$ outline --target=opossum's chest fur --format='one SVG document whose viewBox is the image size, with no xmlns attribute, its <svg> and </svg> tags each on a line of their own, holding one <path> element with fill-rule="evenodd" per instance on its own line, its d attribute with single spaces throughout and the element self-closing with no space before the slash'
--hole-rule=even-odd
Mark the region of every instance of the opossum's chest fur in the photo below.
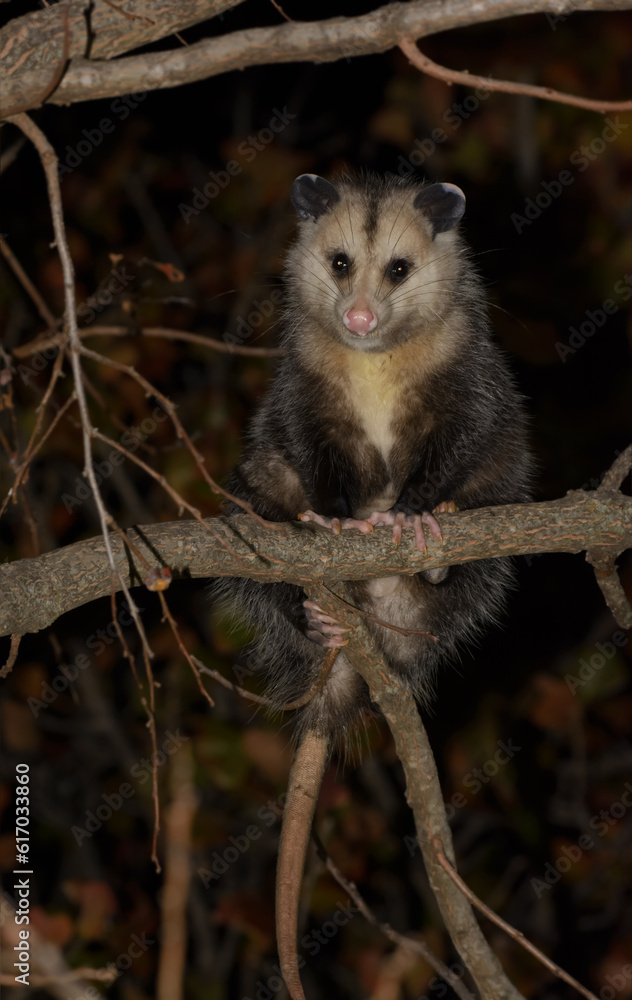
<svg viewBox="0 0 632 1000">
<path fill-rule="evenodd" d="M 392 354 L 366 354 L 358 352 L 349 352 L 347 373 L 348 395 L 348 404 L 355 413 L 360 427 L 369 442 L 373 444 L 388 465 L 395 438 L 393 425 L 396 409 L 400 403 L 401 387 L 401 374 L 398 366 L 394 366 Z"/>
<path fill-rule="evenodd" d="M 413 468 L 417 464 L 427 436 L 435 421 L 429 401 L 425 398 L 424 373 L 430 354 L 417 339 L 388 351 L 368 353 L 330 342 L 318 351 L 320 358 L 319 382 L 315 397 L 325 445 L 330 444 L 342 452 L 353 471 L 354 491 L 353 516 L 363 518 L 375 510 L 388 511 L 396 503 Z"/>
<path fill-rule="evenodd" d="M 377 510 L 388 511 L 396 503 L 402 483 L 391 463 L 391 458 L 396 440 L 396 418 L 402 414 L 402 371 L 392 353 L 374 354 L 351 352 L 348 361 L 347 375 L 348 393 L 347 402 L 356 417 L 360 432 L 379 454 L 384 465 L 383 482 L 375 491 L 370 491 L 364 504 L 354 510 L 354 516 L 362 518 Z M 364 582 L 367 592 L 384 609 L 387 603 L 394 622 L 397 618 L 397 609 L 391 605 L 396 600 L 401 578 L 395 577 L 379 578 Z"/>
<path fill-rule="evenodd" d="M 357 352 L 349 352 L 346 375 L 347 405 L 357 424 L 359 440 L 355 442 L 357 447 L 363 437 L 368 445 L 374 448 L 382 462 L 375 461 L 377 456 L 373 455 L 375 485 L 379 490 L 366 497 L 366 504 L 354 511 L 354 515 L 360 517 L 366 516 L 374 510 L 389 510 L 397 499 L 400 483 L 392 481 L 399 478 L 391 460 L 396 439 L 396 419 L 402 408 L 402 384 L 400 366 L 395 364 L 392 354 L 368 354 Z"/>
</svg>

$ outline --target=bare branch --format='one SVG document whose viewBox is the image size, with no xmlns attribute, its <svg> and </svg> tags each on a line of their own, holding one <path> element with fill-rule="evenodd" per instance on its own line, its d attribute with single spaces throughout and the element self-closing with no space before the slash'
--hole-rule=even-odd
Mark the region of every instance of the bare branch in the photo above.
<svg viewBox="0 0 632 1000">
<path fill-rule="evenodd" d="M 345 649 L 345 656 L 369 685 L 372 700 L 382 711 L 394 737 L 397 753 L 406 774 L 406 797 L 414 814 L 418 840 L 430 885 L 451 938 L 479 991 L 481 1000 L 522 1000 L 522 996 L 507 979 L 498 960 L 491 951 L 467 901 L 438 862 L 434 841 L 440 843 L 443 853 L 454 863 L 454 851 L 433 754 L 413 696 L 396 671 L 390 671 L 377 651 L 368 632 L 361 619 L 336 603 L 326 588 L 316 586 L 309 588 L 310 597 L 325 611 L 356 631 L 354 638 Z"/>
<path fill-rule="evenodd" d="M 326 852 L 319 839 L 316 837 L 319 853 L 324 860 L 327 868 L 332 876 L 349 896 L 364 917 L 394 944 L 405 949 L 410 950 L 423 957 L 428 964 L 450 985 L 461 1000 L 473 1000 L 473 996 L 458 976 L 436 956 L 423 940 L 394 931 L 389 924 L 380 922 L 358 891 L 356 885 L 345 878 Z"/>
<path fill-rule="evenodd" d="M 612 466 L 605 474 L 600 485 L 600 489 L 608 489 L 615 490 L 619 489 L 623 481 L 630 473 L 632 469 L 632 444 L 630 444 L 616 459 Z"/>
<path fill-rule="evenodd" d="M 151 653 L 142 621 L 124 578 L 118 569 L 113 554 L 109 528 L 113 521 L 104 504 L 91 458 L 91 424 L 82 375 L 80 355 L 82 347 L 78 334 L 75 300 L 74 268 L 65 231 L 58 171 L 58 161 L 53 148 L 44 134 L 26 114 L 15 116 L 14 122 L 31 141 L 38 152 L 45 174 L 56 243 L 61 263 L 64 281 L 65 323 L 69 341 L 69 351 L 81 421 L 84 459 L 84 473 L 91 487 L 110 567 L 112 587 L 116 578 L 126 598 L 141 641 L 147 666 Z"/>
<path fill-rule="evenodd" d="M 4 78 L 8 80 L 19 73 L 58 64 L 64 45 L 64 30 L 63 11 L 67 11 L 70 35 L 69 57 L 102 60 L 111 59 L 219 15 L 239 5 L 242 0 L 153 0 L 149 6 L 145 0 L 126 0 L 125 10 L 133 20 L 128 24 L 119 11 L 100 3 L 93 4 L 87 17 L 85 0 L 65 0 L 63 5 L 54 4 L 47 8 L 15 18 L 0 30 L 0 58 L 3 64 Z M 150 7 L 152 20 L 144 17 Z"/>
<path fill-rule="evenodd" d="M 251 347 L 233 344 L 205 335 L 177 329 L 160 327 L 145 327 L 137 330 L 127 326 L 111 326 L 95 325 L 78 330 L 81 340 L 97 336 L 123 337 L 140 335 L 144 337 L 189 342 L 217 351 L 234 355 L 273 357 L 282 356 L 286 352 L 281 348 Z M 23 358 L 36 354 L 52 347 L 63 347 L 68 342 L 65 334 L 57 333 L 52 335 L 48 334 L 41 335 L 29 342 L 13 349 L 11 353 L 14 357 Z M 0 250 L 3 243 L 0 239 Z"/>
<path fill-rule="evenodd" d="M 19 634 L 13 634 L 11 637 L 10 649 L 8 657 L 4 665 L 0 670 L 0 678 L 5 678 L 10 674 L 16 661 L 21 640 L 23 636 Z"/>
<path fill-rule="evenodd" d="M 191 829 L 197 806 L 197 800 L 193 779 L 193 763 L 189 749 L 185 745 L 173 759 L 170 778 L 172 801 L 166 812 L 165 879 L 161 897 L 161 910 L 163 931 L 157 980 L 156 995 L 157 1000 L 181 1000 L 183 993 L 187 941 L 186 924 L 186 908 L 191 876 Z"/>
<path fill-rule="evenodd" d="M 519 931 L 501 918 L 477 897 L 460 877 L 446 857 L 439 841 L 435 840 L 433 844 L 439 863 L 448 876 L 470 902 L 485 915 L 488 919 L 501 928 L 550 971 L 559 978 L 570 985 L 588 1000 L 599 1000 L 596 996 L 545 955 L 536 947 Z"/>
<path fill-rule="evenodd" d="M 569 105 L 602 113 L 632 110 L 632 100 L 615 101 L 597 100 L 561 92 L 551 88 L 510 81 L 498 80 L 461 71 L 456 71 L 439 65 L 420 52 L 414 41 L 409 38 L 401 41 L 399 47 L 414 66 L 426 74 L 451 84 L 455 83 L 483 89 L 490 92 L 501 92 L 511 94 L 518 94 Z"/>
<path fill-rule="evenodd" d="M 54 316 L 37 289 L 22 267 L 10 248 L 4 237 L 0 236 L 0 251 L 22 285 L 27 293 L 31 298 L 42 318 L 50 327 L 54 327 L 56 322 Z"/>
<path fill-rule="evenodd" d="M 548 11 L 558 13 L 566 9 L 563 0 L 480 0 L 475 5 L 468 0 L 413 0 L 409 3 L 391 3 L 361 17 L 332 19 L 314 22 L 293 22 L 266 28 L 250 28 L 197 42 L 187 47 L 158 53 L 145 53 L 110 61 L 81 58 L 72 59 L 62 82 L 50 99 L 50 103 L 65 104 L 138 92 L 179 86 L 250 66 L 295 62 L 332 62 L 342 58 L 380 53 L 399 45 L 404 38 L 419 39 L 444 31 L 514 16 Z M 8 117 L 38 98 L 46 81 L 40 69 L 16 71 L 4 82 L 3 117 Z M 632 0 L 576 0 L 572 9 L 589 11 L 626 10 L 632 8 Z"/>
</svg>

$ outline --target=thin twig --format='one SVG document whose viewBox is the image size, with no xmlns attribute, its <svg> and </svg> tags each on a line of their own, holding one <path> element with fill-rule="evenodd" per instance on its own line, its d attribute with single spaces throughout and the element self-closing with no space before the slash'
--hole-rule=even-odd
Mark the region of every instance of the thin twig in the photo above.
<svg viewBox="0 0 632 1000">
<path fill-rule="evenodd" d="M 9 246 L 5 238 L 0 236 L 0 251 L 38 310 L 40 315 L 49 328 L 55 327 L 57 321 L 46 303 Z M 46 346 L 51 346 L 52 338 L 49 338 L 49 342 Z M 54 346 L 58 346 L 55 342 Z M 21 356 L 17 354 L 14 356 Z"/>
<path fill-rule="evenodd" d="M 215 708 L 215 702 L 203 685 L 198 665 L 199 662 L 189 653 L 181 638 L 177 624 L 172 615 L 168 606 L 164 593 L 159 591 L 158 595 L 161 605 L 163 613 L 163 621 L 167 621 L 171 629 L 178 646 L 190 666 L 200 691 L 203 696 L 208 702 L 211 708 Z"/>
<path fill-rule="evenodd" d="M 430 632 L 423 630 L 408 629 L 394 625 L 376 617 L 370 613 L 362 610 L 345 600 L 323 583 L 326 590 L 341 604 L 350 610 L 373 623 L 406 636 L 414 635 L 423 636 L 436 643 L 439 642 L 439 638 Z"/>
<path fill-rule="evenodd" d="M 82 375 L 80 355 L 82 347 L 78 334 L 75 300 L 74 268 L 68 245 L 64 222 L 58 171 L 58 159 L 52 146 L 44 134 L 26 114 L 15 115 L 14 122 L 32 142 L 38 151 L 45 174 L 57 249 L 60 257 L 64 279 L 65 326 L 69 339 L 69 350 L 81 420 L 84 458 L 84 474 L 90 483 L 114 583 L 117 578 L 126 599 L 141 641 L 145 662 L 150 676 L 149 659 L 153 656 L 139 612 L 123 576 L 118 570 L 111 543 L 109 529 L 114 520 L 106 509 L 100 491 L 92 461 L 91 450 L 90 418 Z"/>
<path fill-rule="evenodd" d="M 74 391 L 55 415 L 49 426 L 36 444 L 34 444 L 34 439 L 40 424 L 39 413 L 37 422 L 21 463 L 17 469 L 14 482 L 11 490 L 0 506 L 0 518 L 4 513 L 11 498 L 17 503 L 19 489 L 25 476 L 30 464 L 63 417 L 77 399 Z M 43 409 L 39 411 L 43 414 Z"/>
<path fill-rule="evenodd" d="M 293 19 L 288 16 L 280 5 L 276 0 L 269 0 L 275 8 L 287 22 L 292 22 Z"/>
<path fill-rule="evenodd" d="M 108 6 L 116 11 L 125 18 L 129 20 L 135 20 L 140 21 L 148 25 L 154 26 L 156 22 L 145 16 L 138 15 L 127 12 L 120 7 L 111 0 L 103 0 Z"/>
<path fill-rule="evenodd" d="M 203 518 L 199 509 L 188 503 L 169 483 L 165 476 L 159 473 L 132 452 L 96 428 L 91 428 L 91 437 L 105 443 L 124 455 L 150 476 L 164 489 L 177 505 L 179 515 L 185 509 L 212 534 L 215 534 L 207 521 Z"/>
<path fill-rule="evenodd" d="M 102 395 L 85 373 L 86 372 L 82 372 L 83 380 L 88 392 L 115 426 L 121 431 L 121 434 L 129 433 L 130 427 L 113 412 L 112 407 L 107 405 Z M 157 453 L 157 449 L 138 438 L 138 447 L 143 449 L 146 453 L 153 456 Z"/>
<path fill-rule="evenodd" d="M 189 342 L 227 354 L 257 357 L 281 357 L 287 352 L 282 348 L 249 347 L 227 343 L 212 337 L 172 328 L 156 327 L 147 327 L 136 329 L 130 326 L 118 325 L 93 325 L 78 330 L 79 336 L 82 340 L 95 336 L 125 337 L 138 335 L 149 338 Z M 63 346 L 66 341 L 65 334 L 51 336 L 44 334 L 25 344 L 11 350 L 14 357 L 23 358 L 42 351 L 52 346 Z M 56 322 L 54 318 L 48 325 L 53 328 Z"/>
<path fill-rule="evenodd" d="M 267 697 L 254 694 L 228 680 L 217 671 L 207 667 L 195 657 L 191 657 L 200 672 L 212 677 L 226 688 L 246 699 L 270 708 L 275 711 L 290 711 L 304 706 L 317 694 L 324 688 L 336 658 L 340 649 L 331 649 L 324 660 L 316 680 L 306 693 L 293 702 L 279 705 Z"/>
<path fill-rule="evenodd" d="M 210 475 L 205 466 L 203 456 L 198 452 L 177 415 L 175 406 L 172 401 L 155 387 L 132 366 L 113 360 L 90 349 L 79 343 L 79 351 L 83 355 L 115 369 L 134 379 L 144 390 L 148 397 L 153 395 L 159 401 L 167 413 L 173 424 L 178 438 L 183 441 L 193 458 L 201 474 L 213 492 L 224 497 L 237 505 L 263 526 L 279 529 L 281 525 L 267 521 L 255 512 L 251 504 L 244 501 L 220 487 Z"/>
<path fill-rule="evenodd" d="M 191 657 L 200 672 L 211 677 L 227 689 L 238 694 L 245 699 L 272 709 L 276 707 L 272 701 L 264 696 L 257 695 L 237 685 L 230 681 L 217 671 L 207 666 L 194 656 Z"/>
<path fill-rule="evenodd" d="M 510 81 L 496 80 L 462 71 L 456 71 L 442 66 L 434 62 L 421 52 L 412 38 L 403 38 L 398 45 L 415 67 L 428 75 L 451 84 L 456 83 L 471 87 L 476 87 L 489 91 L 524 95 L 591 110 L 601 113 L 632 110 L 632 100 L 617 101 L 597 100 L 564 93 L 551 88 Z"/>
<path fill-rule="evenodd" d="M 422 940 L 398 933 L 391 928 L 389 924 L 379 921 L 360 894 L 355 884 L 344 877 L 329 855 L 317 834 L 313 833 L 319 855 L 324 862 L 331 875 L 352 900 L 368 922 L 374 926 L 392 942 L 397 945 L 421 955 L 428 963 L 453 989 L 462 1000 L 474 1000 L 473 996 L 463 983 L 460 977 L 456 975 L 442 962 Z"/>
<path fill-rule="evenodd" d="M 520 944 L 527 951 L 540 961 L 549 971 L 570 985 L 588 1000 L 599 1000 L 596 996 L 545 955 L 520 932 L 501 918 L 475 895 L 457 873 L 448 860 L 442 848 L 439 838 L 433 838 L 432 843 L 438 862 L 454 883 L 471 903 L 490 920 Z"/>
<path fill-rule="evenodd" d="M 26 141 L 25 136 L 20 136 L 7 150 L 0 154 L 0 176 L 11 166 L 18 156 Z"/>
<path fill-rule="evenodd" d="M 11 635 L 10 649 L 8 657 L 4 665 L 0 670 L 0 679 L 6 678 L 11 672 L 16 661 L 22 636 L 20 633 Z"/>
<path fill-rule="evenodd" d="M 632 468 L 632 444 L 629 444 L 620 455 L 618 455 L 610 469 L 605 473 L 598 489 L 610 490 L 618 490 L 625 477 L 629 474 Z"/>
</svg>

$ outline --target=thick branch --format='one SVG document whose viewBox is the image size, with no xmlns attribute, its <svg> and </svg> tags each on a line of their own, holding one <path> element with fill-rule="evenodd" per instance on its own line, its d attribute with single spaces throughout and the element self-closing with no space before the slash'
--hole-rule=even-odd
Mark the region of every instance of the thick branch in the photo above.
<svg viewBox="0 0 632 1000">
<path fill-rule="evenodd" d="M 26 72 L 46 72 L 46 68 L 54 68 L 62 56 L 64 38 L 63 11 L 67 12 L 71 40 L 69 58 L 88 58 L 92 60 L 107 60 L 154 42 L 214 17 L 239 4 L 243 0 L 151 0 L 126 0 L 117 4 L 125 13 L 101 2 L 89 6 L 85 0 L 67 0 L 63 5 L 55 4 L 13 19 L 0 30 L 0 58 L 5 82 Z"/>
<path fill-rule="evenodd" d="M 414 814 L 417 834 L 428 878 L 447 929 L 457 950 L 478 988 L 481 1000 L 519 1000 L 522 996 L 505 976 L 498 960 L 493 954 L 475 918 L 469 903 L 440 864 L 434 842 L 440 844 L 444 853 L 454 865 L 454 850 L 433 754 L 413 696 L 396 672 L 389 670 L 374 646 L 369 633 L 359 617 L 341 608 L 325 588 L 310 588 L 310 595 L 324 610 L 355 629 L 354 639 L 345 649 L 345 655 L 370 686 L 372 700 L 379 706 L 394 736 L 397 754 L 405 770 L 407 800 Z"/>
<path fill-rule="evenodd" d="M 547 552 L 622 552 L 632 547 L 632 498 L 616 492 L 599 490 L 588 493 L 574 490 L 559 500 L 536 504 L 496 507 L 439 516 L 445 542 L 441 548 L 431 540 L 427 558 L 415 549 L 412 532 L 405 531 L 400 547 L 394 548 L 390 529 L 377 529 L 370 537 L 347 531 L 338 536 L 308 523 L 288 523 L 283 530 L 268 531 L 247 515 L 214 519 L 215 537 L 196 521 L 163 523 L 128 532 L 135 545 L 152 565 L 169 565 L 175 573 L 192 577 L 231 576 L 249 577 L 263 582 L 290 581 L 304 586 L 317 581 L 364 579 L 373 575 L 412 574 L 424 569 L 490 557 Z M 0 635 L 38 631 L 50 625 L 63 613 L 111 593 L 112 579 L 102 536 L 77 543 L 32 559 L 22 559 L 0 566 Z M 111 544 L 118 569 L 129 586 L 139 585 L 147 571 L 125 548 L 119 536 L 112 536 Z"/>
<path fill-rule="evenodd" d="M 392 3 L 361 17 L 329 19 L 325 21 L 284 23 L 274 27 L 246 29 L 161 53 L 149 53 L 107 61 L 94 61 L 79 56 L 72 59 L 61 83 L 48 99 L 50 103 L 65 104 L 181 85 L 250 66 L 292 62 L 331 62 L 343 58 L 384 52 L 398 45 L 404 38 L 419 39 L 447 30 L 500 19 L 539 12 L 568 13 L 568 4 L 563 0 L 480 0 L 475 5 L 469 0 L 414 0 L 408 3 Z M 30 106 L 44 93 L 51 74 L 50 64 L 37 69 L 26 69 L 20 64 L 10 78 L 3 81 L 2 117 L 7 117 Z M 572 11 L 606 11 L 631 9 L 632 0 L 575 0 Z M 10 53 L 10 35 L 5 41 L 5 52 Z"/>
</svg>

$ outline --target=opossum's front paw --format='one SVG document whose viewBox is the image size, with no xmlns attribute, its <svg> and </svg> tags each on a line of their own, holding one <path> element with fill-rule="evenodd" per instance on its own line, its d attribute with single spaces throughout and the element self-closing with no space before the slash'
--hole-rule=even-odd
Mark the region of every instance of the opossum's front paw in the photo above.
<svg viewBox="0 0 632 1000">
<path fill-rule="evenodd" d="M 302 603 L 306 613 L 307 625 L 306 636 L 312 641 L 326 648 L 340 648 L 347 645 L 349 640 L 344 637 L 344 633 L 351 630 L 334 618 L 328 615 L 314 602 L 307 600 Z"/>
<path fill-rule="evenodd" d="M 424 527 L 425 523 L 435 541 L 442 542 L 441 528 L 433 515 L 425 511 L 420 514 L 407 514 L 390 510 L 385 512 L 374 511 L 367 520 L 375 526 L 393 526 L 393 542 L 397 546 L 401 539 L 403 527 L 414 527 L 416 546 L 419 551 L 426 553 L 427 549 Z"/>
<path fill-rule="evenodd" d="M 459 511 L 458 507 L 454 501 L 442 501 L 434 508 L 432 512 L 433 514 L 444 513 L 455 513 Z"/>
<path fill-rule="evenodd" d="M 339 535 L 341 530 L 356 529 L 364 533 L 369 533 L 373 531 L 373 524 L 366 520 L 362 520 L 351 518 L 345 518 L 327 517 L 316 513 L 310 510 L 298 514 L 298 520 L 307 522 L 312 521 L 334 532 Z"/>
</svg>

